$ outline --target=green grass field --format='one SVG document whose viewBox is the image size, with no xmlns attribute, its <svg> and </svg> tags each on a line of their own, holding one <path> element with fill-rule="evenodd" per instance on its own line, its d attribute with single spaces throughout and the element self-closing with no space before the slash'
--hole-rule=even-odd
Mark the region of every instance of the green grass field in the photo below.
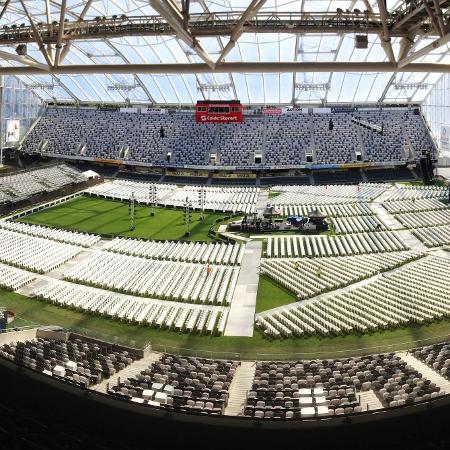
<svg viewBox="0 0 450 450">
<path fill-rule="evenodd" d="M 0 306 L 5 306 L 16 313 L 16 319 L 9 327 L 18 327 L 32 324 L 49 325 L 59 325 L 77 332 L 108 341 L 144 348 L 148 343 L 163 346 L 168 351 L 179 349 L 190 349 L 194 352 L 215 352 L 216 358 L 222 352 L 239 355 L 243 358 L 252 359 L 256 358 L 277 359 L 299 357 L 330 357 L 346 354 L 378 352 L 409 347 L 417 340 L 446 338 L 450 330 L 450 320 L 437 321 L 425 325 L 400 328 L 361 335 L 357 334 L 343 336 L 294 338 L 274 341 L 266 338 L 256 329 L 253 338 L 205 336 L 182 333 L 126 323 L 73 310 L 63 308 L 0 289 Z M 84 197 L 24 218 L 23 222 L 94 233 L 130 236 L 144 238 L 177 240 L 184 238 L 183 212 L 179 210 L 158 208 L 154 217 L 149 217 L 149 208 L 137 206 L 136 231 L 129 232 L 128 204 L 122 202 Z M 259 312 L 296 301 L 295 295 L 263 275 L 259 285 L 256 311 Z M 204 221 L 199 221 L 200 214 L 194 212 L 190 240 L 211 240 L 206 234 L 217 218 L 224 218 L 219 214 L 207 214 Z"/>
<path fill-rule="evenodd" d="M 60 205 L 31 215 L 21 219 L 22 222 L 91 233 L 118 235 L 140 238 L 166 240 L 176 240 L 187 239 L 183 236 L 185 232 L 184 211 L 177 209 L 156 208 L 154 217 L 150 217 L 150 208 L 143 206 L 136 206 L 136 231 L 129 231 L 130 223 L 128 208 L 128 204 L 124 202 L 87 197 L 81 197 Z M 202 221 L 200 213 L 194 212 L 192 217 L 189 240 L 209 241 L 213 240 L 208 235 L 209 228 L 215 224 L 215 220 L 226 217 L 225 214 L 205 213 L 205 217 Z"/>
<path fill-rule="evenodd" d="M 217 358 L 221 352 L 238 354 L 244 359 L 264 358 L 269 359 L 285 359 L 294 357 L 294 353 L 298 357 L 335 357 L 341 354 L 373 353 L 405 348 L 418 340 L 439 338 L 446 339 L 450 329 L 450 320 L 437 321 L 426 325 L 400 328 L 362 335 L 349 335 L 323 338 L 318 337 L 278 340 L 268 340 L 256 329 L 253 338 L 235 337 L 202 336 L 150 328 L 145 326 L 130 324 L 63 308 L 0 289 L 0 304 L 15 312 L 17 319 L 11 326 L 21 326 L 32 323 L 44 325 L 59 325 L 77 332 L 108 341 L 139 347 L 143 347 L 148 344 L 163 346 L 169 351 L 180 349 L 189 349 L 195 352 L 214 352 Z"/>
<path fill-rule="evenodd" d="M 261 275 L 259 281 L 256 308 L 256 313 L 298 301 L 296 297 L 293 293 L 276 283 L 275 281 L 264 275 Z"/>
</svg>

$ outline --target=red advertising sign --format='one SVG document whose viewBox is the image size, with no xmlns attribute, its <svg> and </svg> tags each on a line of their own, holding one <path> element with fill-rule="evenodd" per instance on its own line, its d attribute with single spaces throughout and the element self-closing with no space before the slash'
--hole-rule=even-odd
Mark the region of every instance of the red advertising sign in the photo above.
<svg viewBox="0 0 450 450">
<path fill-rule="evenodd" d="M 263 115 L 280 115 L 284 114 L 284 109 L 280 107 L 263 107 L 262 110 Z"/>
</svg>

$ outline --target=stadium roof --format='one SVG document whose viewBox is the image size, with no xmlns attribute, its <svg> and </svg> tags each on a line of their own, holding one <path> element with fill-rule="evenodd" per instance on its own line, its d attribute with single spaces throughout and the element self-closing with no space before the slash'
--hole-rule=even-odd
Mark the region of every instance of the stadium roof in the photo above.
<svg viewBox="0 0 450 450">
<path fill-rule="evenodd" d="M 383 0 L 347 1 L 333 0 L 103 0 L 6 0 L 0 14 L 0 74 L 15 74 L 45 101 L 106 102 L 172 104 L 191 104 L 200 99 L 239 99 L 245 104 L 304 104 L 386 102 L 421 102 L 442 74 L 450 70 L 450 56 L 448 45 L 450 38 L 449 14 L 450 0 L 407 1 L 387 0 L 385 9 Z M 355 46 L 356 35 L 368 36 L 368 47 L 360 49 Z"/>
</svg>

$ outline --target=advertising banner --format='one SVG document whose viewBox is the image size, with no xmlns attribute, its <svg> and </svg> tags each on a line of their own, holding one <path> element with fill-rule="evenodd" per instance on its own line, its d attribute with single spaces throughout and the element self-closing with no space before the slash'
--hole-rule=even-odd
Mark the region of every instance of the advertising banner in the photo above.
<svg viewBox="0 0 450 450">
<path fill-rule="evenodd" d="M 120 110 L 121 113 L 136 113 L 138 112 L 138 108 L 126 107 L 121 107 Z"/>
<path fill-rule="evenodd" d="M 147 108 L 141 108 L 141 113 L 144 114 L 166 114 L 168 110 L 167 109 L 157 108 L 153 108 L 149 107 Z"/>
<path fill-rule="evenodd" d="M 6 141 L 9 142 L 15 142 L 19 141 L 20 135 L 20 120 L 7 120 L 7 137 Z"/>
<path fill-rule="evenodd" d="M 205 113 L 206 114 L 196 113 L 196 121 L 199 123 L 231 123 L 242 122 L 242 114 L 234 114 L 230 115 Z"/>
<path fill-rule="evenodd" d="M 450 126 L 441 125 L 440 141 L 440 145 L 442 153 L 446 156 L 450 156 Z"/>
<path fill-rule="evenodd" d="M 279 107 L 263 107 L 262 110 L 262 114 L 265 115 L 281 115 L 285 113 L 285 108 Z"/>
</svg>

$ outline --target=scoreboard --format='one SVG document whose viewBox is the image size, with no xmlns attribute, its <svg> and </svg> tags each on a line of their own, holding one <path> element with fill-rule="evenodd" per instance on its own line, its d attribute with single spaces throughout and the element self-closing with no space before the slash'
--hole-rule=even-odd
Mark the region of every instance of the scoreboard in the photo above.
<svg viewBox="0 0 450 450">
<path fill-rule="evenodd" d="M 240 102 L 241 101 L 198 101 L 196 105 L 195 114 L 195 119 L 197 123 L 243 123 L 243 107 Z"/>
</svg>

